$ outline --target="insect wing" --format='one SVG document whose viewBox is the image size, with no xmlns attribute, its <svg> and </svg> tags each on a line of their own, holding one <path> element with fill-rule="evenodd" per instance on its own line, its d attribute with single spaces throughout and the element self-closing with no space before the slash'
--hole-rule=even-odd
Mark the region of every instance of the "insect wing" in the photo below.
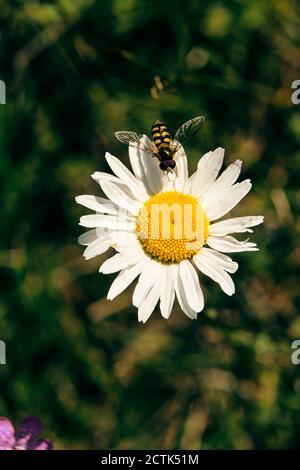
<svg viewBox="0 0 300 470">
<path fill-rule="evenodd" d="M 117 131 L 119 132 L 115 132 L 115 137 L 121 142 L 128 145 L 133 142 L 139 144 L 140 142 L 140 138 L 143 136 L 140 136 L 134 132 L 122 131 Z"/>
<path fill-rule="evenodd" d="M 115 131 L 115 136 L 119 141 L 132 147 L 138 148 L 138 149 L 146 151 L 150 153 L 154 153 L 157 151 L 155 146 L 154 143 L 153 143 L 148 140 L 145 144 L 141 143 L 141 141 L 142 135 L 139 135 L 134 132 L 124 131 L 117 131 L 116 133 Z"/>
<path fill-rule="evenodd" d="M 195 134 L 202 126 L 205 120 L 206 119 L 202 116 L 198 116 L 186 122 L 182 125 L 180 126 L 175 135 L 175 140 L 180 141 L 178 142 L 183 143 L 185 142 Z"/>
</svg>

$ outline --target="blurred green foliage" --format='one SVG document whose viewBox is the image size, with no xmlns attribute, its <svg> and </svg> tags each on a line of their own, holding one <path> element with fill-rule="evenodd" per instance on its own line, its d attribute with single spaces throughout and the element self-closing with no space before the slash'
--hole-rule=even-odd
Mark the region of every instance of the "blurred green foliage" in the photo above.
<svg viewBox="0 0 300 470">
<path fill-rule="evenodd" d="M 1 199 L 0 276 L 0 338 L 7 342 L 7 366 L 0 366 L 0 413 L 16 420 L 27 414 L 41 415 L 57 448 L 100 448 L 245 449 L 296 448 L 300 438 L 300 368 L 291 363 L 291 341 L 300 337 L 299 297 L 300 167 L 300 107 L 291 104 L 291 81 L 300 79 L 299 28 L 300 6 L 296 0 L 171 1 L 157 2 L 142 0 L 76 0 L 39 1 L 1 0 L 1 28 L 0 77 L 7 85 L 7 104 L 0 106 L 0 184 Z M 114 276 L 103 276 L 96 272 L 104 256 L 85 262 L 77 238 L 82 231 L 77 223 L 84 210 L 73 202 L 76 194 L 99 194 L 99 188 L 89 177 L 96 170 L 108 170 L 103 157 L 106 149 L 128 162 L 126 148 L 114 139 L 113 131 L 124 129 L 146 132 L 154 119 L 163 118 L 173 130 L 186 120 L 198 114 L 206 116 L 205 126 L 187 148 L 192 171 L 202 153 L 219 146 L 227 148 L 226 165 L 238 156 L 244 160 L 243 176 L 253 178 L 254 189 L 233 214 L 265 214 L 266 222 L 252 235 L 262 251 L 234 256 L 241 266 L 234 278 L 237 294 L 229 298 L 207 279 L 203 279 L 207 307 L 193 323 L 176 307 L 169 321 L 161 319 L 157 310 L 145 326 L 137 323 L 136 311 L 131 305 L 132 289 L 110 303 L 104 297 Z"/>
</svg>

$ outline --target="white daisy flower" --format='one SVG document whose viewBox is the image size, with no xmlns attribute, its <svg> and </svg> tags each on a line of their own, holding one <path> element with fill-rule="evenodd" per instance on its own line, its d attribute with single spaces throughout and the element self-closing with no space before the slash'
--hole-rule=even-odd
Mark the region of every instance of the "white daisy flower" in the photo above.
<svg viewBox="0 0 300 470">
<path fill-rule="evenodd" d="M 181 145 L 175 156 L 176 169 L 172 175 L 159 170 L 159 161 L 143 148 L 150 142 L 145 135 L 140 140 L 140 146 L 129 146 L 129 157 L 133 173 L 117 158 L 107 153 L 106 159 L 114 175 L 101 172 L 93 173 L 92 178 L 97 181 L 108 199 L 90 195 L 77 196 L 76 202 L 96 212 L 80 218 L 80 225 L 91 229 L 79 237 L 79 243 L 87 246 L 83 255 L 87 260 L 101 254 L 112 247 L 118 252 L 105 261 L 100 268 L 100 272 L 105 274 L 119 272 L 109 290 L 107 297 L 110 301 L 125 290 L 134 280 L 138 279 L 133 295 L 133 305 L 138 308 L 138 321 L 146 322 L 158 303 L 163 317 L 169 319 L 176 296 L 182 311 L 193 320 L 204 307 L 204 300 L 197 270 L 215 280 L 226 294 L 231 295 L 236 291 L 230 273 L 236 273 L 238 266 L 226 253 L 258 250 L 256 244 L 247 240 L 239 241 L 230 235 L 236 233 L 252 232 L 251 228 L 263 222 L 263 216 L 239 217 L 218 221 L 238 204 L 251 188 L 250 179 L 237 183 L 243 162 L 237 160 L 218 176 L 223 162 L 224 149 L 218 148 L 205 154 L 199 161 L 197 171 L 189 178 L 186 154 Z"/>
</svg>

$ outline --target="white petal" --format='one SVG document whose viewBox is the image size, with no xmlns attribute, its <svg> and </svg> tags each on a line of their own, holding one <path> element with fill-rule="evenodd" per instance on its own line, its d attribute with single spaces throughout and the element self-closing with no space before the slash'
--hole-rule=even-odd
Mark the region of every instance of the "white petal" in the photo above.
<svg viewBox="0 0 300 470">
<path fill-rule="evenodd" d="M 114 242 L 117 246 L 116 250 L 121 251 L 127 251 L 129 246 L 133 247 L 134 248 L 139 248 L 143 251 L 141 246 L 138 240 L 135 232 L 130 232 L 114 231 L 112 236 Z"/>
<path fill-rule="evenodd" d="M 221 193 L 218 197 L 218 201 L 211 198 L 209 200 L 201 201 L 204 209 L 209 220 L 212 221 L 217 219 L 223 216 L 237 205 L 240 201 L 250 190 L 252 186 L 250 180 L 244 180 L 243 182 L 235 184 L 231 187 L 223 194 Z"/>
<path fill-rule="evenodd" d="M 171 313 L 174 302 L 175 296 L 175 276 L 177 271 L 174 269 L 174 265 L 167 265 L 163 266 L 161 282 L 160 308 L 162 317 L 168 319 Z"/>
<path fill-rule="evenodd" d="M 207 244 L 212 248 L 219 251 L 226 253 L 234 252 L 253 251 L 259 251 L 255 243 L 249 242 L 247 240 L 243 241 L 239 241 L 234 238 L 230 236 L 220 237 L 209 236 L 207 240 Z"/>
<path fill-rule="evenodd" d="M 202 251 L 193 258 L 196 265 L 201 272 L 209 277 L 219 284 L 221 288 L 224 292 L 230 296 L 234 294 L 235 290 L 234 284 L 231 278 L 227 272 L 223 270 L 217 259 L 217 258 L 210 257 L 205 254 L 206 253 Z"/>
<path fill-rule="evenodd" d="M 136 198 L 129 187 L 125 184 L 117 177 L 113 175 L 103 172 L 95 172 L 90 176 L 100 185 L 100 187 L 102 182 L 111 183 L 113 183 L 119 187 L 129 198 L 136 199 Z"/>
<path fill-rule="evenodd" d="M 100 184 L 101 181 L 106 180 L 113 182 L 118 183 L 120 182 L 119 178 L 118 178 L 115 176 L 105 172 L 94 172 L 91 176 L 96 182 Z"/>
<path fill-rule="evenodd" d="M 231 233 L 243 233 L 248 232 L 252 233 L 253 231 L 249 228 L 261 224 L 264 220 L 264 216 L 247 216 L 243 217 L 238 217 L 225 220 L 209 225 L 209 234 L 216 236 L 224 236 Z"/>
<path fill-rule="evenodd" d="M 233 261 L 230 257 L 224 254 L 209 248 L 204 248 L 204 246 L 201 250 L 201 253 L 205 254 L 208 258 L 212 260 L 212 262 L 217 262 L 220 267 L 226 271 L 230 273 L 234 273 L 237 271 L 238 267 L 238 263 Z"/>
<path fill-rule="evenodd" d="M 132 265 L 137 263 L 140 259 L 139 254 L 133 250 L 131 250 L 126 253 L 118 253 L 113 256 L 105 261 L 100 267 L 99 272 L 104 274 L 108 274 L 120 271 Z"/>
<path fill-rule="evenodd" d="M 197 312 L 190 307 L 187 299 L 186 294 L 181 282 L 179 282 L 179 277 L 178 275 L 177 280 L 177 281 L 175 285 L 175 291 L 178 301 L 179 304 L 182 310 L 188 317 L 192 319 L 196 319 L 197 317 Z"/>
<path fill-rule="evenodd" d="M 127 288 L 141 272 L 141 263 L 134 264 L 136 265 L 128 267 L 120 272 L 113 282 L 108 292 L 107 297 L 108 300 L 112 300 Z"/>
<path fill-rule="evenodd" d="M 163 174 L 162 179 L 163 188 L 162 189 L 163 192 L 171 191 L 175 191 L 175 185 L 176 177 L 175 173 L 169 173 L 167 174 Z M 189 193 L 189 192 L 187 189 L 185 192 L 185 190 L 182 192 Z"/>
<path fill-rule="evenodd" d="M 212 186 L 221 189 L 219 190 L 224 189 L 234 184 L 237 180 L 240 174 L 242 165 L 242 161 L 238 159 L 227 167 L 221 174 Z"/>
<path fill-rule="evenodd" d="M 94 241 L 98 238 L 96 229 L 93 229 L 86 232 L 79 236 L 78 241 L 79 244 L 84 245 L 88 245 Z"/>
<path fill-rule="evenodd" d="M 222 198 L 222 196 L 237 180 L 241 170 L 242 162 L 241 160 L 237 160 L 226 168 L 214 183 L 210 186 L 205 194 L 200 198 L 204 206 L 211 200 L 216 201 Z"/>
<path fill-rule="evenodd" d="M 151 288 L 152 288 L 158 274 L 160 266 L 157 262 L 147 259 L 143 265 L 143 269 L 140 276 L 137 284 L 134 291 L 132 301 L 134 306 L 139 307 L 145 298 Z"/>
<path fill-rule="evenodd" d="M 133 175 L 121 161 L 107 152 L 105 156 L 108 163 L 110 167 L 115 174 L 123 183 L 129 187 L 138 200 L 143 202 L 149 198 L 149 195 L 146 190 L 142 182 Z"/>
<path fill-rule="evenodd" d="M 109 236 L 114 244 L 127 245 L 137 240 L 135 232 L 124 230 L 116 230 L 106 229 Z"/>
<path fill-rule="evenodd" d="M 138 320 L 141 322 L 145 323 L 148 319 L 152 313 L 159 299 L 160 293 L 160 287 L 159 280 L 156 280 L 155 284 L 152 287 L 144 299 L 140 306 L 138 310 Z"/>
<path fill-rule="evenodd" d="M 144 135 L 140 141 L 140 148 L 133 146 L 129 146 L 129 156 L 132 168 L 136 176 L 143 181 L 148 193 L 151 195 L 161 192 L 162 188 L 162 180 L 163 172 L 159 168 L 159 163 L 157 159 L 150 152 L 146 150 L 151 144 L 148 138 Z"/>
<path fill-rule="evenodd" d="M 140 244 L 136 238 L 136 234 L 133 232 L 127 232 L 125 237 L 123 239 L 120 237 L 116 238 L 112 244 L 113 248 L 115 248 L 118 252 L 122 253 L 126 253 L 128 251 L 134 250 L 139 254 L 140 258 L 147 258 L 146 254 L 145 253 Z M 128 235 L 132 235 L 130 237 L 126 236 Z"/>
<path fill-rule="evenodd" d="M 135 233 L 131 232 L 123 231 L 117 230 L 119 231 L 114 231 L 109 229 L 100 227 L 100 228 L 93 229 L 88 231 L 83 234 L 78 238 L 78 242 L 82 245 L 88 245 L 92 244 L 95 240 L 110 240 L 111 246 L 115 247 L 120 245 L 121 246 L 126 245 L 127 247 L 133 245 L 133 243 L 135 247 L 137 242 Z"/>
<path fill-rule="evenodd" d="M 107 199 L 91 195 L 80 195 L 75 198 L 76 202 L 92 210 L 97 212 L 110 214 L 114 215 L 118 215 L 120 212 L 122 210 L 111 201 Z"/>
<path fill-rule="evenodd" d="M 190 189 L 191 193 L 196 197 L 201 197 L 209 189 L 211 185 L 216 179 L 221 168 L 223 162 L 224 156 L 224 148 L 218 148 L 212 152 L 206 153 L 200 160 L 198 164 L 198 168 L 196 172 L 189 178 L 190 184 Z"/>
<path fill-rule="evenodd" d="M 86 260 L 90 259 L 94 257 L 104 253 L 105 252 L 110 248 L 110 240 L 106 238 L 106 239 L 97 238 L 97 239 L 88 245 L 83 254 Z"/>
<path fill-rule="evenodd" d="M 185 292 L 186 299 L 191 309 L 199 313 L 204 307 L 204 302 L 202 290 L 199 281 L 197 273 L 194 268 L 189 261 L 185 260 L 179 263 L 179 279 L 178 283 L 182 286 L 182 288 Z"/>
<path fill-rule="evenodd" d="M 127 231 L 125 230 L 131 231 L 135 230 L 135 226 L 136 226 L 135 222 L 128 221 L 128 220 L 122 217 L 118 217 L 102 214 L 89 214 L 91 215 L 82 216 L 80 219 L 80 225 L 87 227 L 100 227 L 107 228 L 115 230 L 122 230 Z"/>
<path fill-rule="evenodd" d="M 116 205 L 125 209 L 132 215 L 137 215 L 141 206 L 141 203 L 129 197 L 117 184 L 110 182 L 105 181 L 101 181 L 100 184 L 101 188 L 108 198 L 112 200 Z"/>
<path fill-rule="evenodd" d="M 143 150 L 137 146 L 135 142 L 132 142 L 132 145 L 129 145 L 129 158 L 132 169 L 133 172 L 136 177 L 137 178 L 145 183 L 147 187 L 147 182 L 144 181 L 144 170 L 142 164 L 141 153 L 142 155 Z"/>
<path fill-rule="evenodd" d="M 175 171 L 177 176 L 175 180 L 175 189 L 180 192 L 184 192 L 184 186 L 188 179 L 188 171 L 187 158 L 184 150 L 182 146 L 178 142 L 174 141 L 174 142 L 178 147 L 178 149 L 175 156 L 176 166 L 176 167 Z"/>
</svg>

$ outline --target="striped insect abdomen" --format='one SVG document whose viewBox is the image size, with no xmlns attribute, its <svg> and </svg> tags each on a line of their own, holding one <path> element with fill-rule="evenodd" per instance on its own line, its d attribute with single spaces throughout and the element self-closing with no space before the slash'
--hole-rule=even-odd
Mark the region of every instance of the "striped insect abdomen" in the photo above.
<svg viewBox="0 0 300 470">
<path fill-rule="evenodd" d="M 165 148 L 169 148 L 171 143 L 171 137 L 169 132 L 167 129 L 166 125 L 161 121 L 155 121 L 153 124 L 151 129 L 152 139 L 155 145 L 158 149 Z"/>
</svg>

